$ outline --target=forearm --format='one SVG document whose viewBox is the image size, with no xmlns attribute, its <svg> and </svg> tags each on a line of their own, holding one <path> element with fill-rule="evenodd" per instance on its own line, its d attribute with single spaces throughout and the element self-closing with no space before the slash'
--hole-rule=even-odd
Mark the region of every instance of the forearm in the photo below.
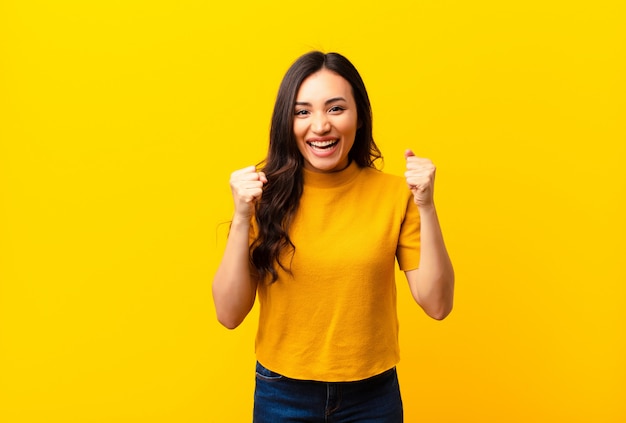
<svg viewBox="0 0 626 423">
<path fill-rule="evenodd" d="M 440 225 L 434 205 L 420 208 L 421 233 L 420 231 L 421 248 L 419 269 L 412 271 L 410 277 L 407 271 L 413 297 L 428 315 L 438 320 L 446 317 L 452 311 L 454 288 L 454 270 L 445 245 Z"/>
<path fill-rule="evenodd" d="M 249 235 L 250 223 L 248 219 L 235 216 L 232 222 L 224 254 L 213 281 L 212 292 L 218 320 L 227 328 L 232 329 L 238 326 L 245 318 L 253 306 L 255 300 L 257 281 L 250 275 L 249 252 Z"/>
</svg>

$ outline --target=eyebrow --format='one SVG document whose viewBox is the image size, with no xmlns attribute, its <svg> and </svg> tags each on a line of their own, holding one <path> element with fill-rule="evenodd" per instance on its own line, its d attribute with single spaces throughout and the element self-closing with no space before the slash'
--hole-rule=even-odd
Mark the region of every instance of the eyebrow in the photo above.
<svg viewBox="0 0 626 423">
<path fill-rule="evenodd" d="M 347 102 L 347 100 L 343 97 L 334 97 L 325 101 L 325 105 L 327 105 L 338 101 L 342 101 Z M 296 102 L 295 105 L 298 106 L 311 106 L 311 103 L 305 102 Z"/>
</svg>

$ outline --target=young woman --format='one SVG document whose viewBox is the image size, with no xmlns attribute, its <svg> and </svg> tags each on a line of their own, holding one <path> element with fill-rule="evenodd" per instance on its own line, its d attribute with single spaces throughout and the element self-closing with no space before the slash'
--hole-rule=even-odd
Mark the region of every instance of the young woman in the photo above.
<svg viewBox="0 0 626 423">
<path fill-rule="evenodd" d="M 344 57 L 335 53 L 310 52 L 299 58 L 288 70 L 280 86 L 273 113 L 268 154 L 260 171 L 253 165 L 232 173 L 230 183 L 236 207 L 223 257 L 212 284 L 218 320 L 228 328 L 235 328 L 245 319 L 259 294 L 260 314 L 256 345 L 257 364 L 254 412 L 254 422 L 402 422 L 403 411 L 395 367 L 399 359 L 395 274 L 395 260 L 405 273 L 414 299 L 431 318 L 444 319 L 453 308 L 454 272 L 446 250 L 433 199 L 435 167 L 430 160 L 416 157 L 410 149 L 405 152 L 407 170 L 404 178 L 383 173 L 373 163 L 382 156 L 373 139 L 371 105 L 359 71 Z"/>
</svg>

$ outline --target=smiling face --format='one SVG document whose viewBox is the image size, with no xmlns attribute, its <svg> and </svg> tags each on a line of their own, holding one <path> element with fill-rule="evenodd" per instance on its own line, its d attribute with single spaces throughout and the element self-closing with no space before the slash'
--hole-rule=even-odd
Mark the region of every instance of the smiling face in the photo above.
<svg viewBox="0 0 626 423">
<path fill-rule="evenodd" d="M 350 83 L 337 74 L 324 68 L 304 79 L 296 96 L 293 128 L 298 148 L 304 159 L 304 168 L 319 172 L 333 172 L 341 170 L 348 166 L 349 162 L 348 155 L 353 145 L 358 125 L 357 109 Z"/>
</svg>

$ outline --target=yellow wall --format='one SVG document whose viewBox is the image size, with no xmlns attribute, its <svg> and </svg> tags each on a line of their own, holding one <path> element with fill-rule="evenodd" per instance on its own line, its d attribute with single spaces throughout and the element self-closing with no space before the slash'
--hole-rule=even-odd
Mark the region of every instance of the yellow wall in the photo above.
<svg viewBox="0 0 626 423">
<path fill-rule="evenodd" d="M 370 2 L 281 2 L 153 1 L 1 0 L 0 5 L 0 422 L 5 423 L 250 422 L 252 399 L 256 308 L 239 329 L 229 332 L 216 323 L 209 287 L 221 253 L 232 208 L 228 182 L 229 172 L 264 158 L 271 110 L 280 78 L 294 58 L 311 49 L 343 52 L 358 66 L 370 91 L 374 109 L 376 138 L 386 158 L 385 171 L 402 174 L 404 148 L 410 147 L 438 164 L 437 199 L 446 238 L 457 272 L 456 308 L 446 322 L 430 321 L 413 303 L 402 278 L 399 301 L 403 358 L 399 368 L 408 422 L 626 422 L 626 165 L 626 17 L 624 1 L 464 1 Z"/>
</svg>

